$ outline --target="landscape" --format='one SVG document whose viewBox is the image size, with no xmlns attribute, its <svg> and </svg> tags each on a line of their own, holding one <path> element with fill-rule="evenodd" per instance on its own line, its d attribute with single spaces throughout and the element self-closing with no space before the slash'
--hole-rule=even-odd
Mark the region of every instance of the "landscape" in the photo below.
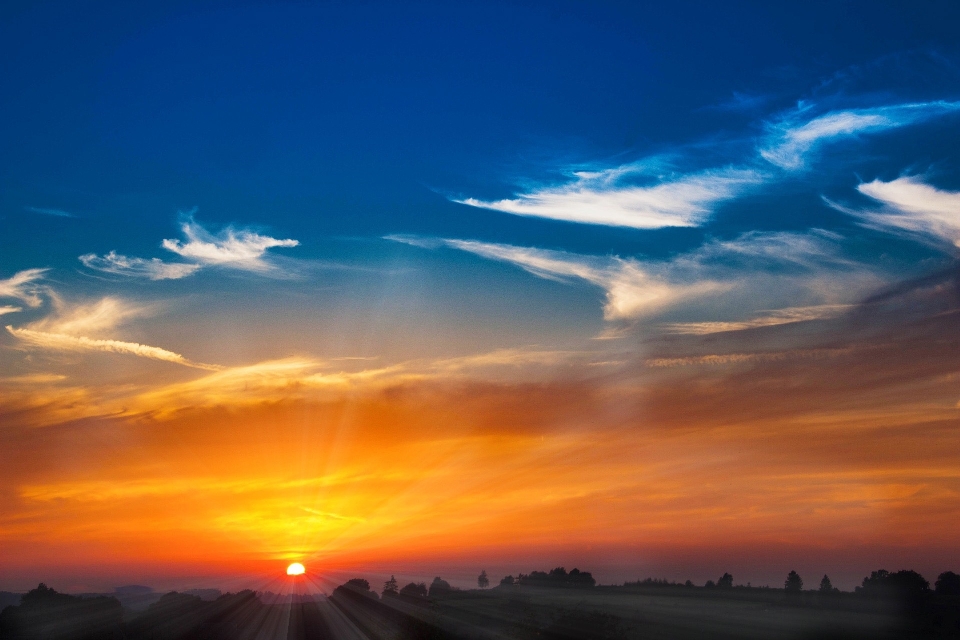
<svg viewBox="0 0 960 640">
<path fill-rule="evenodd" d="M 337 0 L 11 0 L 0 9 L 0 640 L 440 639 L 960 638 L 960 3 L 946 0 L 905 1 Z"/>
</svg>

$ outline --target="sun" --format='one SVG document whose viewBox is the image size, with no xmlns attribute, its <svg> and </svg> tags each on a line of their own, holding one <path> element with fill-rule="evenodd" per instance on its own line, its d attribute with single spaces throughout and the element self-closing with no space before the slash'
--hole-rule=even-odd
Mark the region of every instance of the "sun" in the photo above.
<svg viewBox="0 0 960 640">
<path fill-rule="evenodd" d="M 292 576 L 297 576 L 301 575 L 305 573 L 305 568 L 303 564 L 294 562 L 287 567 L 286 574 Z"/>
</svg>

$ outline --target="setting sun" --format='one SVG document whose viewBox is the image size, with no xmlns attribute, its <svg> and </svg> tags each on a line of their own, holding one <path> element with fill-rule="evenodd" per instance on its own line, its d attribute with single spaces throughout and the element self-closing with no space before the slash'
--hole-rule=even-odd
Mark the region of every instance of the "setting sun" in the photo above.
<svg viewBox="0 0 960 640">
<path fill-rule="evenodd" d="M 305 568 L 303 564 L 299 563 L 293 563 L 288 566 L 286 571 L 287 575 L 293 576 L 297 576 L 301 575 L 305 573 Z"/>
</svg>

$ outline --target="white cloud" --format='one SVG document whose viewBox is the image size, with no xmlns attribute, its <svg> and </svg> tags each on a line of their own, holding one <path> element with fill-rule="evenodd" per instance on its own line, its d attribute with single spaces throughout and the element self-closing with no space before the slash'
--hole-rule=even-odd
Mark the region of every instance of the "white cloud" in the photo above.
<svg viewBox="0 0 960 640">
<path fill-rule="evenodd" d="M 277 239 L 246 230 L 236 230 L 230 227 L 217 234 L 212 234 L 191 219 L 184 220 L 181 226 L 186 242 L 173 239 L 163 239 L 162 246 L 168 250 L 203 265 L 217 265 L 252 271 L 267 271 L 273 267 L 262 259 L 268 249 L 276 247 L 294 247 L 300 245 L 296 239 Z"/>
<path fill-rule="evenodd" d="M 54 310 L 52 314 L 27 326 L 32 330 L 75 335 L 80 334 L 102 334 L 126 323 L 131 320 L 152 315 L 156 309 L 156 305 L 144 305 L 136 304 L 114 297 L 106 297 L 96 301 L 84 304 L 71 304 L 64 301 L 58 296 L 51 293 Z"/>
<path fill-rule="evenodd" d="M 844 258 L 840 236 L 820 229 L 801 233 L 785 232 L 767 233 L 751 232 L 729 240 L 712 240 L 693 251 L 660 262 L 610 256 L 587 256 L 548 250 L 466 240 L 390 236 L 389 239 L 425 248 L 449 247 L 515 265 L 539 277 L 562 282 L 585 281 L 605 291 L 604 318 L 610 321 L 637 320 L 673 311 L 694 319 L 661 325 L 668 332 L 703 334 L 829 318 L 841 314 L 850 303 L 882 283 L 882 277 L 861 263 Z M 719 315 L 733 318 L 725 321 L 699 321 L 696 317 Z M 597 338 L 622 338 L 622 333 L 606 331 Z"/>
<path fill-rule="evenodd" d="M 923 120 L 950 112 L 960 110 L 960 102 L 935 101 L 931 102 L 906 104 L 872 108 L 831 112 L 809 119 L 806 114 L 811 108 L 803 104 L 793 113 L 784 117 L 779 123 L 769 125 L 770 133 L 764 145 L 759 150 L 760 155 L 769 162 L 784 169 L 793 170 L 801 169 L 805 166 L 806 156 L 822 143 L 834 139 L 906 126 Z"/>
<path fill-rule="evenodd" d="M 109 339 L 94 339 L 82 336 L 75 336 L 62 333 L 52 333 L 23 328 L 17 328 L 7 325 L 6 329 L 10 334 L 31 346 L 62 351 L 98 351 L 132 355 L 179 364 L 190 367 L 208 370 L 219 370 L 219 366 L 193 362 L 176 353 L 160 348 L 137 343 L 120 341 Z"/>
<path fill-rule="evenodd" d="M 31 307 L 38 307 L 43 303 L 39 295 L 39 288 L 35 285 L 36 281 L 42 279 L 48 268 L 34 268 L 18 272 L 8 279 L 0 280 L 0 298 L 16 298 Z"/>
<path fill-rule="evenodd" d="M 842 209 L 863 219 L 871 226 L 888 230 L 892 229 L 934 238 L 939 241 L 947 241 L 960 249 L 960 192 L 943 191 L 925 183 L 915 176 L 905 176 L 889 182 L 877 180 L 859 185 L 858 190 L 865 195 L 885 204 L 886 208 L 880 211 L 854 211 Z"/>
<path fill-rule="evenodd" d="M 7 305 L 0 305 L 0 315 L 4 315 L 6 314 L 18 312 L 22 310 L 20 307 L 18 307 Z"/>
<path fill-rule="evenodd" d="M 746 188 L 762 181 L 762 174 L 748 169 L 726 169 L 699 173 L 648 185 L 627 184 L 624 179 L 644 172 L 640 165 L 627 165 L 598 172 L 579 172 L 572 183 L 558 187 L 540 188 L 511 199 L 487 201 L 470 198 L 455 201 L 467 205 L 521 215 L 573 222 L 645 229 L 698 226 L 711 214 L 715 204 L 736 196 Z"/>
<path fill-rule="evenodd" d="M 149 259 L 125 256 L 112 251 L 105 255 L 86 254 L 79 257 L 80 261 L 89 268 L 115 274 L 149 278 L 153 280 L 178 279 L 191 275 L 206 266 L 216 266 L 263 273 L 278 271 L 277 267 L 264 257 L 270 248 L 299 246 L 299 241 L 291 239 L 278 239 L 248 230 L 229 227 L 218 233 L 211 233 L 189 216 L 180 224 L 185 240 L 164 239 L 161 244 L 165 249 L 191 261 L 170 264 L 157 258 Z"/>
<path fill-rule="evenodd" d="M 683 299 L 718 291 L 724 287 L 718 283 L 706 281 L 689 284 L 678 284 L 652 274 L 639 261 L 614 257 L 589 257 L 555 251 L 465 240 L 446 239 L 433 242 L 472 253 L 490 259 L 512 263 L 539 277 L 559 281 L 582 280 L 599 287 L 607 293 L 603 316 L 608 320 L 634 319 L 650 315 Z M 391 237 L 391 239 L 425 247 L 423 240 Z"/>
<path fill-rule="evenodd" d="M 99 351 L 131 355 L 180 364 L 185 366 L 209 370 L 219 370 L 218 366 L 194 362 L 178 354 L 162 348 L 100 336 L 134 319 L 152 315 L 156 309 L 156 305 L 137 305 L 112 296 L 84 304 L 68 304 L 54 293 L 49 293 L 55 311 L 46 317 L 19 328 L 7 325 L 7 331 L 29 347 L 62 351 Z"/>
<path fill-rule="evenodd" d="M 105 272 L 120 275 L 145 277 L 152 280 L 179 279 L 190 275 L 200 269 L 202 265 L 189 263 L 167 263 L 157 258 L 147 259 L 126 256 L 118 254 L 114 250 L 101 257 L 94 254 L 85 254 L 78 258 L 86 267 Z"/>
</svg>

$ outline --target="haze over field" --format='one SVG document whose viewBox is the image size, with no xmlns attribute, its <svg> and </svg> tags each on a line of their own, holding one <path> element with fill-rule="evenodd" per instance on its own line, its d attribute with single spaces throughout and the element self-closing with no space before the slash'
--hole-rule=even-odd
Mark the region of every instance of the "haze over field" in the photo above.
<svg viewBox="0 0 960 640">
<path fill-rule="evenodd" d="M 27 591 L 43 581 L 63 592 L 111 591 L 119 584 L 265 590 L 295 561 L 330 589 L 352 577 L 417 581 L 441 574 L 455 586 L 473 586 L 482 567 L 495 579 L 532 567 L 588 567 L 601 584 L 656 576 L 701 584 L 730 570 L 742 583 L 780 585 L 790 569 L 849 590 L 877 568 L 917 570 L 929 580 L 956 566 L 960 534 L 960 416 L 960 10 L 955 3 L 501 3 L 36 3 L 0 7 L 0 436 L 0 590 Z"/>
</svg>

